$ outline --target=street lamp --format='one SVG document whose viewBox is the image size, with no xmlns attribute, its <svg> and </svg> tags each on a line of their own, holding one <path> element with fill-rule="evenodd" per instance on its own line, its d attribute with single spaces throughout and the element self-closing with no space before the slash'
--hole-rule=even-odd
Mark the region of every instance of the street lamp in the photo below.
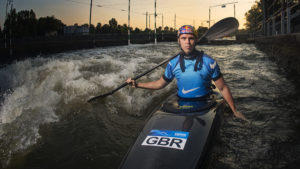
<svg viewBox="0 0 300 169">
<path fill-rule="evenodd" d="M 231 3 L 227 3 L 211 6 L 209 6 L 209 17 L 208 24 L 209 22 L 209 27 L 210 29 L 211 17 L 211 8 L 221 6 L 223 8 L 225 8 L 227 6 L 225 5 L 234 4 L 234 17 L 236 17 L 235 6 L 236 3 L 239 3 L 237 2 L 229 2 Z"/>
<path fill-rule="evenodd" d="M 9 23 L 10 21 L 9 26 L 9 51 L 11 57 L 12 55 L 12 16 L 13 4 L 13 0 L 7 0 L 6 9 L 6 13 L 5 20 L 9 19 L 8 18 L 8 14 L 7 9 L 8 11 L 8 7 L 10 4 L 10 16 Z M 7 35 L 6 30 L 4 35 L 5 35 L 4 39 L 5 37 L 5 48 L 7 48 Z"/>
<path fill-rule="evenodd" d="M 128 45 L 130 45 L 130 0 L 129 0 L 128 5 Z"/>
<path fill-rule="evenodd" d="M 154 15 L 155 19 L 154 30 L 155 28 L 154 32 L 155 30 L 155 46 L 157 43 L 157 38 L 156 25 L 156 16 L 157 18 L 156 9 L 156 0 L 155 1 L 154 5 L 155 9 Z"/>
</svg>

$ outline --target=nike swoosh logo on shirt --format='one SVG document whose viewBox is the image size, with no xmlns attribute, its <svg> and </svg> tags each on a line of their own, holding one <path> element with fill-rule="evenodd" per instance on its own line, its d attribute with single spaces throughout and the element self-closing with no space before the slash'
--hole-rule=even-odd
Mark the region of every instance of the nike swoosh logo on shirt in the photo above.
<svg viewBox="0 0 300 169">
<path fill-rule="evenodd" d="M 214 69 L 216 65 L 216 61 L 212 64 L 210 64 L 210 68 L 213 69 Z"/>
<path fill-rule="evenodd" d="M 182 89 L 182 93 L 185 94 L 189 93 L 190 92 L 194 91 L 199 88 L 201 87 L 196 87 L 198 88 L 194 88 L 189 90 L 184 90 L 184 88 Z"/>
</svg>

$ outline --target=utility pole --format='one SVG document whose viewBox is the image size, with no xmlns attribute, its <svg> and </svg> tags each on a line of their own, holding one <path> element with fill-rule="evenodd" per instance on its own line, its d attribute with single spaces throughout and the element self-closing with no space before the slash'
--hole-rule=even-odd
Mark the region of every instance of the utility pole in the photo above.
<svg viewBox="0 0 300 169">
<path fill-rule="evenodd" d="M 91 0 L 90 5 L 90 11 L 89 24 L 89 34 L 91 34 L 91 24 L 92 10 L 92 0 Z"/>
<path fill-rule="evenodd" d="M 149 14 L 149 22 L 148 26 L 149 24 L 149 29 L 151 29 L 150 18 L 151 20 L 150 15 L 152 14 Z"/>
<path fill-rule="evenodd" d="M 13 4 L 13 0 L 7 0 L 6 9 L 6 16 L 5 20 L 7 20 L 8 16 L 8 7 L 10 4 L 10 13 L 9 28 L 9 37 L 10 35 L 9 42 L 9 53 L 11 57 L 12 55 L 12 16 Z M 7 34 L 6 32 L 8 31 L 5 31 L 5 48 L 8 48 L 7 41 Z"/>
<path fill-rule="evenodd" d="M 234 18 L 236 18 L 236 13 L 235 6 L 235 2 L 234 4 Z"/>
<path fill-rule="evenodd" d="M 162 42 L 164 39 L 164 35 L 163 37 L 164 33 L 163 35 L 164 30 L 163 19 L 163 13 L 162 16 L 162 31 L 161 29 L 162 33 Z"/>
<path fill-rule="evenodd" d="M 129 0 L 128 5 L 128 45 L 130 45 L 130 0 Z"/>
<path fill-rule="evenodd" d="M 92 2 L 93 4 L 92 0 L 91 0 L 90 5 L 90 11 L 89 26 L 89 35 L 91 35 L 92 34 L 91 30 L 91 26 L 92 22 L 91 24 L 92 11 L 92 7 L 93 5 Z M 95 29 L 93 34 L 92 37 L 92 42 L 94 48 L 95 46 Z"/>
<path fill-rule="evenodd" d="M 209 16 L 208 25 L 209 23 L 208 30 L 210 28 L 211 20 L 211 7 L 209 7 Z"/>
<path fill-rule="evenodd" d="M 156 16 L 157 18 L 156 9 L 156 0 L 155 0 L 155 4 L 154 5 L 155 9 L 154 16 L 155 22 L 154 26 L 155 32 L 155 46 L 157 43 L 157 38 L 156 25 Z"/>
<path fill-rule="evenodd" d="M 176 15 L 175 13 L 174 22 L 174 32 L 176 29 Z"/>
<path fill-rule="evenodd" d="M 148 17 L 148 12 L 146 12 L 146 30 L 148 27 L 147 23 L 148 25 L 148 19 L 147 21 Z"/>
<path fill-rule="evenodd" d="M 6 7 L 6 11 L 5 22 L 7 20 L 8 12 L 7 13 L 8 7 L 10 0 L 7 0 Z M 7 48 L 7 35 L 6 30 L 4 36 L 5 48 Z"/>
</svg>

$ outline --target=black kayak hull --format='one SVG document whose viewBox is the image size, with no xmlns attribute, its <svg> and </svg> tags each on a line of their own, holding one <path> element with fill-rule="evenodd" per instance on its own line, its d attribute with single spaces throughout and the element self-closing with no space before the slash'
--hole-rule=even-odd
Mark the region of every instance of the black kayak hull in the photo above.
<svg viewBox="0 0 300 169">
<path fill-rule="evenodd" d="M 170 113 L 166 112 L 161 109 L 152 114 L 152 115 L 139 135 L 131 148 L 124 158 L 119 169 L 191 169 L 200 168 L 203 164 L 208 149 L 213 140 L 213 138 L 220 126 L 224 107 L 225 107 L 225 103 L 223 99 L 216 99 L 211 106 L 207 106 L 206 109 L 197 112 L 189 113 Z"/>
</svg>

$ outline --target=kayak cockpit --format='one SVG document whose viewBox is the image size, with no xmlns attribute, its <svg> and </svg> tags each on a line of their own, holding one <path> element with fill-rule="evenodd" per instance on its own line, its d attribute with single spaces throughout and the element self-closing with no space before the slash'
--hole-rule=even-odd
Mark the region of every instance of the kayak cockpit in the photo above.
<svg viewBox="0 0 300 169">
<path fill-rule="evenodd" d="M 173 95 L 165 102 L 161 109 L 153 113 L 134 143 L 124 158 L 120 166 L 121 169 L 171 169 L 196 169 L 203 165 L 207 151 L 211 144 L 221 121 L 219 114 L 222 113 L 222 104 L 224 104 L 223 100 L 216 99 L 217 97 L 213 96 L 205 100 L 197 102 L 203 105 L 193 112 L 188 108 L 196 108 L 189 105 L 188 106 L 180 107 L 181 106 L 176 97 Z M 182 109 L 189 110 L 184 112 L 178 110 L 184 110 Z"/>
<path fill-rule="evenodd" d="M 208 109 L 216 105 L 216 95 L 209 95 L 205 97 L 194 99 L 187 99 L 179 98 L 178 96 L 174 95 L 170 96 L 163 105 L 161 109 L 163 111 L 170 113 L 177 113 L 182 114 L 182 113 L 205 112 L 204 110 Z"/>
</svg>

